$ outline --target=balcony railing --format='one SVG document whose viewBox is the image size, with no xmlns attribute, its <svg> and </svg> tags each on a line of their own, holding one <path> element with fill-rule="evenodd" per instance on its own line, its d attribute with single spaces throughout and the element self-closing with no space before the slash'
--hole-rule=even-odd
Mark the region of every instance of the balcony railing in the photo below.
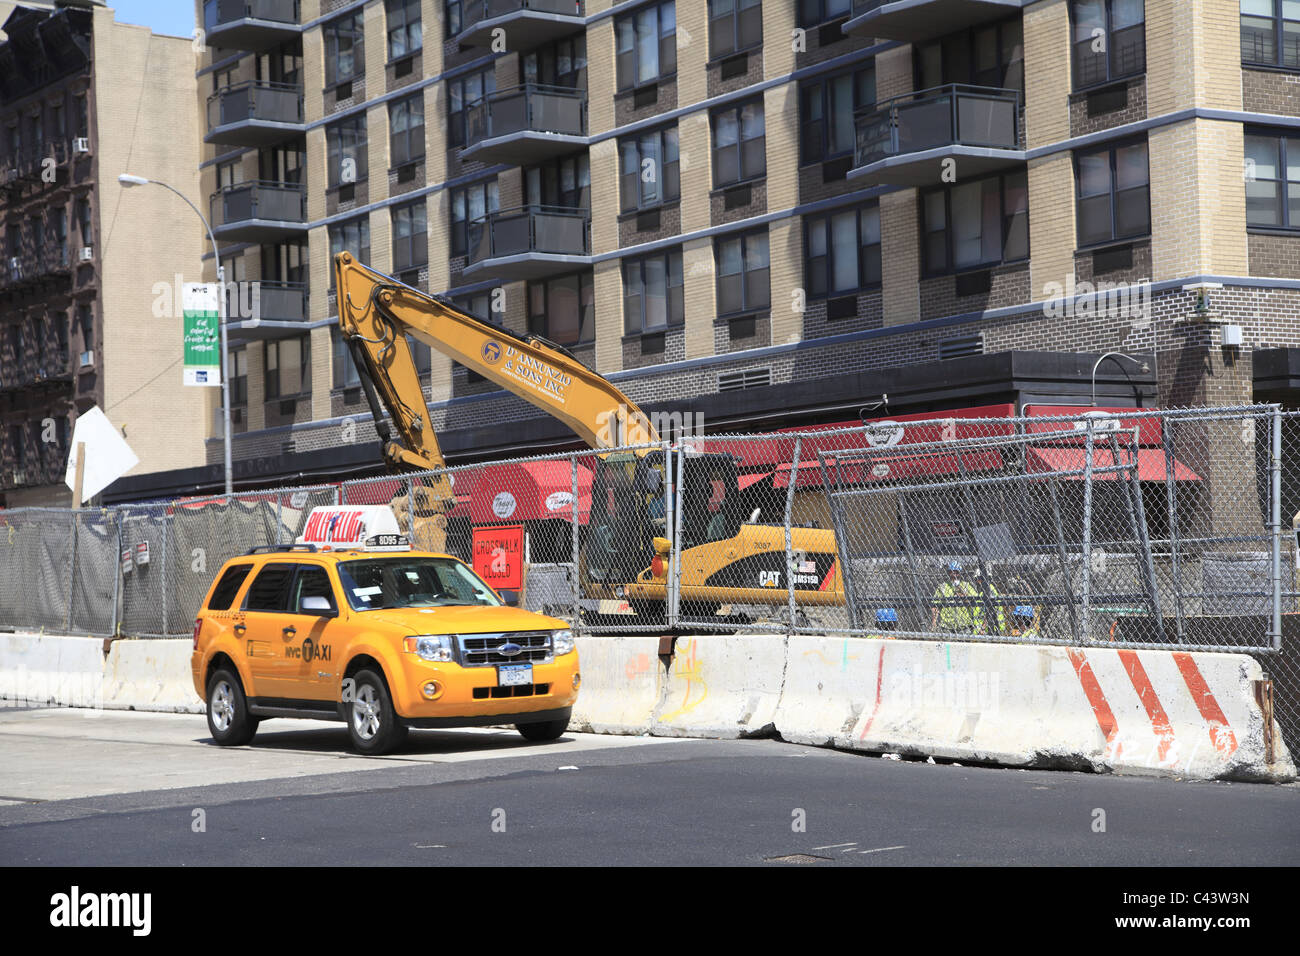
<svg viewBox="0 0 1300 956">
<path fill-rule="evenodd" d="M 590 254 L 590 210 L 533 205 L 498 211 L 469 223 L 468 265 L 508 257 L 535 254 L 586 256 Z"/>
<path fill-rule="evenodd" d="M 289 84 L 247 81 L 222 88 L 209 97 L 207 106 L 208 130 L 206 142 L 229 145 L 266 145 L 302 131 L 283 127 L 303 124 L 303 91 L 301 86 Z"/>
<path fill-rule="evenodd" d="M 560 139 L 548 143 L 548 136 L 586 136 L 587 95 L 585 90 L 554 86 L 527 84 L 489 94 L 469 105 L 466 111 L 467 134 L 464 149 L 473 153 L 482 143 L 503 137 L 515 137 L 506 149 L 520 162 L 539 159 L 573 149 L 572 141 Z M 500 161 L 508 157 L 497 155 L 499 148 L 493 148 L 492 155 L 480 157 L 485 161 Z M 530 133 L 548 134 L 542 137 L 525 137 Z"/>
<path fill-rule="evenodd" d="M 850 18 L 844 26 L 844 32 L 856 36 L 917 41 L 927 40 L 942 35 L 966 31 L 978 25 L 1019 13 L 1021 6 L 1020 0 L 903 0 L 854 0 Z"/>
<path fill-rule="evenodd" d="M 38 250 L 26 249 L 17 254 L 6 255 L 0 258 L 0 288 L 13 289 L 68 273 L 70 269 L 71 258 L 66 244 L 50 243 Z"/>
<path fill-rule="evenodd" d="M 229 237 L 257 241 L 267 240 L 302 230 L 306 222 L 306 188 L 302 184 L 265 181 L 248 181 L 225 187 L 212 195 L 210 206 L 214 232 L 218 232 Z"/>
<path fill-rule="evenodd" d="M 482 28 L 483 24 L 515 15 L 528 20 L 529 28 L 528 36 L 522 38 L 529 46 L 547 42 L 580 26 L 584 8 L 581 0 L 465 0 L 462 6 L 461 29 L 457 37 L 459 42 L 469 44 L 490 42 L 491 32 Z M 554 19 L 555 16 L 576 18 L 572 23 Z"/>
<path fill-rule="evenodd" d="M 892 157 L 953 145 L 1019 150 L 1019 115 L 1020 95 L 1019 91 L 952 84 L 891 99 L 860 115 L 856 121 L 855 166 L 864 167 Z"/>
<path fill-rule="evenodd" d="M 259 50 L 280 42 L 288 36 L 299 33 L 300 10 L 298 0 L 206 0 L 204 7 L 204 28 L 209 42 L 215 46 L 240 49 Z"/>
<path fill-rule="evenodd" d="M 228 314 L 232 329 L 245 336 L 258 337 L 260 329 L 265 335 L 282 335 L 285 327 L 305 323 L 308 315 L 308 293 L 306 283 L 265 280 L 246 283 L 251 288 L 246 290 L 243 283 L 232 286 L 228 301 Z"/>
<path fill-rule="evenodd" d="M 34 352 L 29 345 L 28 354 L 14 358 L 6 348 L 4 355 L 4 372 L 0 382 L 0 392 L 24 388 L 47 382 L 71 381 L 73 376 L 67 349 L 47 348 L 41 353 Z"/>
</svg>

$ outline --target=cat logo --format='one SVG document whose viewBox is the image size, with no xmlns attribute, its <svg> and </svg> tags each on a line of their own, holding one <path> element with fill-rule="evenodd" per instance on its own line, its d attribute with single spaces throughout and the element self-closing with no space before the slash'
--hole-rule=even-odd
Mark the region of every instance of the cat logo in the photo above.
<svg viewBox="0 0 1300 956">
<path fill-rule="evenodd" d="M 780 571 L 760 571 L 760 586 L 766 588 L 775 588 L 779 586 Z"/>
</svg>

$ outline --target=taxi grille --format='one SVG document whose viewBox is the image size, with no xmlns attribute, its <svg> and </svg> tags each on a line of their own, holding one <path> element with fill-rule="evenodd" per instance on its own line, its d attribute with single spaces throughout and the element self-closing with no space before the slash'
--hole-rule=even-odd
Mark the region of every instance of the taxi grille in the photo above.
<svg viewBox="0 0 1300 956">
<path fill-rule="evenodd" d="M 462 665 L 467 667 L 550 662 L 552 658 L 551 635 L 547 630 L 538 632 L 480 634 L 460 636 Z M 507 656 L 498 652 L 498 648 L 507 643 L 515 643 L 524 649 L 514 656 Z"/>
<path fill-rule="evenodd" d="M 551 686 L 547 683 L 496 687 L 478 687 L 473 689 L 473 698 L 477 700 L 537 696 L 548 694 Z"/>
</svg>

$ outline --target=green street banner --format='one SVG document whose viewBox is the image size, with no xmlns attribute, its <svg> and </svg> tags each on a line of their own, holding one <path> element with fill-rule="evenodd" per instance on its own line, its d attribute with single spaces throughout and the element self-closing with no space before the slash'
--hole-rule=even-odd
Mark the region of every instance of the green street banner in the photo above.
<svg viewBox="0 0 1300 956">
<path fill-rule="evenodd" d="M 214 283 L 186 283 L 183 287 L 184 345 L 184 386 L 221 386 L 221 366 L 218 285 Z"/>
</svg>

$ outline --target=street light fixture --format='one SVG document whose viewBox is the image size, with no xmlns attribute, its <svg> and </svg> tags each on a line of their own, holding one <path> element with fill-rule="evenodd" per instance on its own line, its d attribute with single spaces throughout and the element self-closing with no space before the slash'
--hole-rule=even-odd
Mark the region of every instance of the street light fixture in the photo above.
<svg viewBox="0 0 1300 956">
<path fill-rule="evenodd" d="M 149 185 L 158 185 L 180 197 L 199 217 L 202 222 L 210 240 L 217 269 L 218 295 L 218 312 L 221 347 L 222 398 L 224 431 L 224 472 L 225 494 L 228 500 L 233 494 L 232 438 L 231 411 L 229 391 L 226 293 L 224 272 L 216 239 L 207 218 L 184 194 L 164 182 L 124 173 L 118 176 L 119 183 L 125 188 Z"/>
<path fill-rule="evenodd" d="M 1096 375 L 1100 364 L 1108 358 L 1114 357 L 1127 359 L 1135 364 L 1141 364 L 1141 371 L 1145 373 L 1150 371 L 1150 367 L 1146 361 L 1124 353 L 1116 351 L 1104 353 L 1094 365 L 1092 372 L 1091 381 L 1092 399 L 1091 404 L 1094 408 L 1097 404 L 1096 393 Z"/>
</svg>

